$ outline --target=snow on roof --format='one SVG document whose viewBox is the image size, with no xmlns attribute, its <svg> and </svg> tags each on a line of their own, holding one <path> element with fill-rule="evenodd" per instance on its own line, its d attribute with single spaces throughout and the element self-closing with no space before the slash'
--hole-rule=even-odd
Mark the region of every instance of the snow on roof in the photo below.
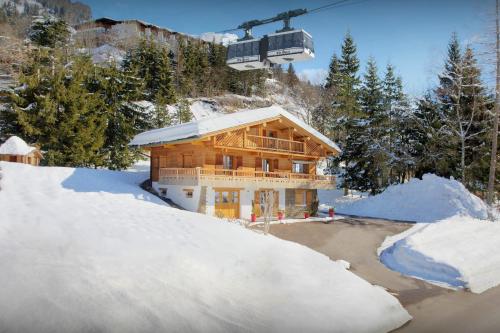
<svg viewBox="0 0 500 333">
<path fill-rule="evenodd" d="M 0 145 L 0 154 L 11 155 L 27 155 L 33 151 L 37 149 L 36 148 L 28 145 L 25 141 L 20 138 L 16 136 L 11 136 L 4 144 Z"/>
<path fill-rule="evenodd" d="M 308 132 L 330 148 L 340 152 L 340 148 L 331 140 L 308 125 L 279 106 L 273 105 L 273 106 L 264 108 L 243 110 L 243 111 L 223 115 L 215 117 L 205 118 L 199 120 L 168 127 L 153 130 L 141 133 L 135 136 L 130 143 L 131 146 L 145 146 L 165 143 L 185 139 L 195 139 L 212 133 L 250 124 L 276 118 L 282 116 Z"/>
</svg>

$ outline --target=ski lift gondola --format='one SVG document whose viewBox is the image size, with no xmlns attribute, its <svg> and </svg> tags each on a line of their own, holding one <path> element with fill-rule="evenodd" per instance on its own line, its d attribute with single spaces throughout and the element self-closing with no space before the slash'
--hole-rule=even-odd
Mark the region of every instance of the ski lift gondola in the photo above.
<svg viewBox="0 0 500 333">
<path fill-rule="evenodd" d="M 264 20 L 254 20 L 243 23 L 237 28 L 245 30 L 245 35 L 242 39 L 228 45 L 226 65 L 238 70 L 247 70 L 268 68 L 273 64 L 282 64 L 296 61 L 307 60 L 314 58 L 314 54 L 313 41 L 311 35 L 301 29 L 297 30 L 290 27 L 290 18 L 308 13 L 306 9 L 299 9 L 281 13 L 274 17 Z M 251 33 L 253 27 L 277 21 L 284 21 L 284 27 L 275 33 L 264 36 L 258 39 L 254 38 Z"/>
<path fill-rule="evenodd" d="M 298 61 L 309 60 L 314 58 L 314 50 L 312 36 L 303 30 L 292 30 L 290 31 L 284 31 L 268 35 L 268 41 L 267 58 L 271 63 L 282 64 Z"/>
<path fill-rule="evenodd" d="M 232 43 L 228 45 L 227 54 L 227 65 L 237 70 L 249 70 L 258 69 L 269 68 L 270 66 L 269 62 L 265 60 L 265 53 L 263 58 L 260 51 L 261 39 L 250 39 L 248 40 L 242 40 Z"/>
</svg>

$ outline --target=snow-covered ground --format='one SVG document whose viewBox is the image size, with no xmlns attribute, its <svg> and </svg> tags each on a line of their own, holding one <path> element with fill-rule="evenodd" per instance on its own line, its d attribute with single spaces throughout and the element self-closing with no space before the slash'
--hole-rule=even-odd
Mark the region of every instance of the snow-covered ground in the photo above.
<svg viewBox="0 0 500 333">
<path fill-rule="evenodd" d="M 452 287 L 465 287 L 476 293 L 480 293 L 495 286 L 500 285 L 500 253 L 499 249 L 500 241 L 500 221 L 494 222 L 461 216 L 456 216 L 439 222 L 430 224 L 420 223 L 403 233 L 387 238 L 378 251 L 381 261 L 390 268 L 406 275 L 417 277 L 432 282 Z"/>
<path fill-rule="evenodd" d="M 482 200 L 468 191 L 460 182 L 444 178 L 431 174 L 425 174 L 421 180 L 415 178 L 406 183 L 391 186 L 380 194 L 361 199 L 357 196 L 344 197 L 339 195 L 338 191 L 323 194 L 323 198 L 320 202 L 326 205 L 334 205 L 338 213 L 342 214 L 418 222 L 434 222 L 457 215 L 469 216 L 480 219 L 485 219 L 488 215 L 488 208 Z"/>
<path fill-rule="evenodd" d="M 297 244 L 258 234 L 250 230 L 209 217 L 168 207 L 159 199 L 140 189 L 137 185 L 148 176 L 143 172 L 116 172 L 104 170 L 32 167 L 27 165 L 0 162 L 2 177 L 0 181 L 0 332 L 80 332 L 84 331 L 127 332 L 190 331 L 311 331 L 380 332 L 392 330 L 411 318 L 395 298 L 380 287 L 373 286 L 323 255 Z"/>
<path fill-rule="evenodd" d="M 500 220 L 493 222 L 485 220 L 488 216 L 488 207 L 482 200 L 468 191 L 460 182 L 443 178 L 428 174 L 422 180 L 412 179 L 408 183 L 392 186 L 379 195 L 367 196 L 359 193 L 343 196 L 342 190 L 328 191 L 319 191 L 320 207 L 323 211 L 334 205 L 338 214 L 344 214 L 398 220 L 419 222 L 405 232 L 387 238 L 378 250 L 381 261 L 392 270 L 440 285 L 453 288 L 467 288 L 474 292 L 478 293 L 500 284 L 500 252 L 498 248 L 500 244 Z"/>
</svg>

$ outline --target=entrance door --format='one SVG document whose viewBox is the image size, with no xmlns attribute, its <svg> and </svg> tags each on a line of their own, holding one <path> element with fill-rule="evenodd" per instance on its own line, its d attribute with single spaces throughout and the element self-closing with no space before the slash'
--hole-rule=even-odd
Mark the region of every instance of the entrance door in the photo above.
<svg viewBox="0 0 500 333">
<path fill-rule="evenodd" d="M 216 216 L 228 218 L 240 218 L 240 191 L 235 189 L 214 189 L 215 195 L 215 212 Z"/>
</svg>

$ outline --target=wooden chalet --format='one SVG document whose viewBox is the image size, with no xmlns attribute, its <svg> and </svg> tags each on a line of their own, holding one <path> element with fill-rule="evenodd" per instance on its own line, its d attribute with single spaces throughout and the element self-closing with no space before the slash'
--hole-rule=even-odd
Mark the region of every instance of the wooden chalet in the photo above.
<svg viewBox="0 0 500 333">
<path fill-rule="evenodd" d="M 316 197 L 317 189 L 333 189 L 335 185 L 335 177 L 317 174 L 316 167 L 319 162 L 329 156 L 338 154 L 340 150 L 332 141 L 280 107 L 279 106 L 243 111 L 150 131 L 139 134 L 131 141 L 131 146 L 140 147 L 150 151 L 151 165 L 151 178 L 153 186 L 158 192 L 188 210 L 230 218 L 242 218 L 249 219 L 252 213 L 261 216 L 264 203 L 264 191 L 274 190 L 275 213 L 282 209 L 288 217 L 302 214 L 309 209 Z"/>
<path fill-rule="evenodd" d="M 20 138 L 16 136 L 11 136 L 4 144 L 0 145 L 0 161 L 14 162 L 28 164 L 37 166 L 40 162 L 42 155 L 40 151 L 37 147 L 29 146 L 25 141 Z"/>
</svg>

